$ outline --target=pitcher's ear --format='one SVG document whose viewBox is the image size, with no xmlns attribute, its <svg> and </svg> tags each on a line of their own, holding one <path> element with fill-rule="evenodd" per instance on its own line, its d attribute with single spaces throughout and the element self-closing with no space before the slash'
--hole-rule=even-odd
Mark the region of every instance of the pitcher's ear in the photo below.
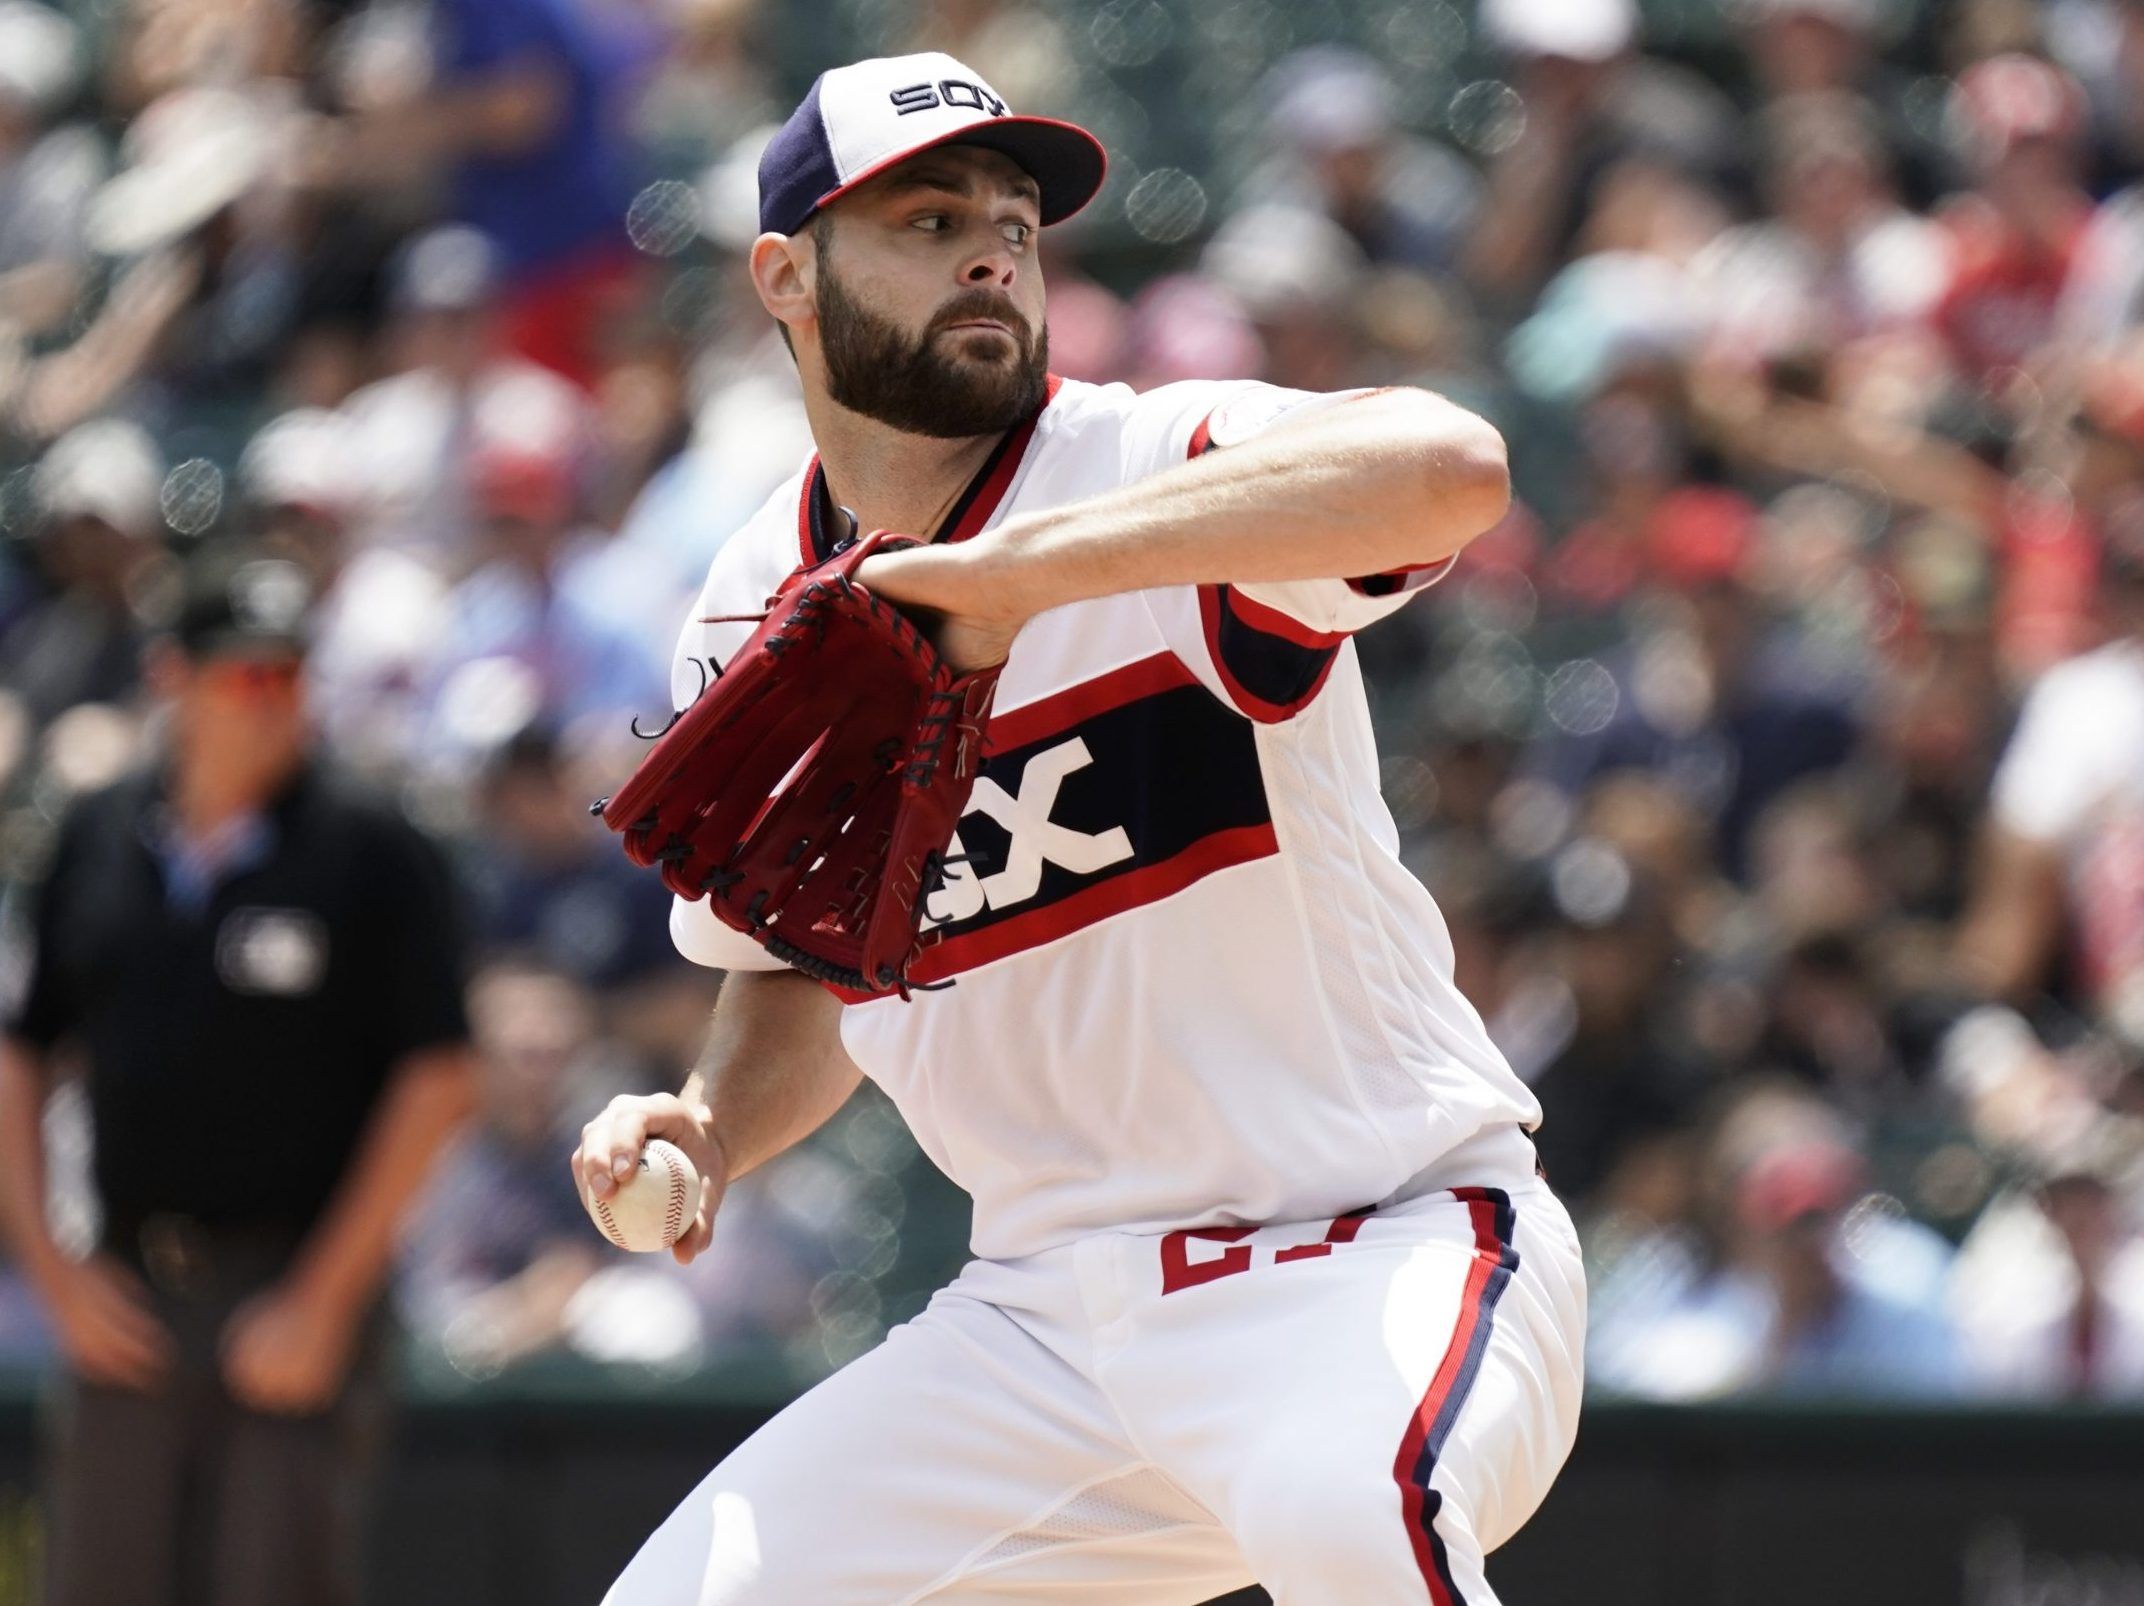
<svg viewBox="0 0 2144 1606">
<path fill-rule="evenodd" d="M 815 321 L 816 246 L 809 231 L 793 236 L 771 233 L 761 234 L 750 247 L 749 268 L 762 305 L 791 335 Z"/>
</svg>

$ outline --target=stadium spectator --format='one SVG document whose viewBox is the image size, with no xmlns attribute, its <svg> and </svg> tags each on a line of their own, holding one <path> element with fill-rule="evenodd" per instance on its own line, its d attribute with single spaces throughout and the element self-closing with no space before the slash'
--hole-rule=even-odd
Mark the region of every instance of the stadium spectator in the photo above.
<svg viewBox="0 0 2144 1606">
<path fill-rule="evenodd" d="M 1984 1275 L 1958 1304 L 1969 1361 L 1978 1386 L 1997 1396 L 2039 1400 L 2132 1398 L 2144 1393 L 2144 1241 L 2132 1216 L 2131 1155 L 2121 1155 L 2101 1142 L 2098 1154 L 2078 1152 L 2049 1166 L 2022 1211 L 1991 1210 L 1983 1231 L 2004 1241 L 2001 1276 Z"/>
<path fill-rule="evenodd" d="M 11 0 L 0 8 L 0 344 L 44 334 L 70 314 L 89 268 L 84 219 L 91 193 L 103 175 L 104 156 L 88 127 L 56 120 L 82 73 L 80 33 L 65 16 L 29 0 Z"/>
<path fill-rule="evenodd" d="M 659 879 L 638 874 L 588 812 L 588 800 L 574 792 L 556 736 L 537 724 L 513 735 L 488 759 L 478 795 L 481 847 L 468 865 L 479 939 L 488 949 L 534 955 L 599 996 L 681 971 L 668 935 L 670 900 Z"/>
<path fill-rule="evenodd" d="M 2075 81 L 2045 61 L 2014 54 L 1976 63 L 1958 78 L 1949 113 L 1957 155 L 1973 181 L 1970 189 L 1946 202 L 1939 217 L 1948 237 L 1948 272 L 1932 317 L 1964 385 L 1978 385 L 2033 358 L 2053 332 L 2055 306 L 2075 266 L 2093 206 L 2082 182 L 2083 97 Z"/>
<path fill-rule="evenodd" d="M 1323 214 L 1344 229 L 1372 264 L 1395 264 L 1441 275 L 1454 267 L 1479 203 L 1480 181 L 1473 169 L 1450 148 L 1407 136 L 1395 117 L 1393 84 L 1379 63 L 1364 53 L 1328 46 L 1299 51 L 1270 69 L 1260 94 L 1272 106 L 1268 127 L 1277 149 L 1268 164 L 1245 184 L 1246 193 L 1274 204 Z"/>
<path fill-rule="evenodd" d="M 455 1366 L 481 1376 L 568 1342 L 568 1313 L 573 1297 L 613 1254 L 588 1228 L 587 1218 L 555 1160 L 565 1111 L 628 1084 L 620 1068 L 603 1063 L 592 994 L 563 973 L 510 960 L 487 968 L 472 984 L 469 1012 L 483 1078 L 478 1120 L 443 1160 L 403 1255 L 399 1274 L 403 1305 L 415 1333 L 441 1347 Z"/>
<path fill-rule="evenodd" d="M 241 510 L 261 546 L 301 565 L 319 596 L 308 662 L 309 703 L 319 730 L 346 766 L 388 780 L 404 766 L 418 734 L 423 680 L 445 620 L 447 588 L 438 571 L 416 550 L 384 542 L 360 545 L 350 528 L 364 503 L 364 460 L 354 448 L 352 427 L 341 413 L 301 408 L 271 421 L 249 442 L 238 467 Z"/>
<path fill-rule="evenodd" d="M 435 72 L 429 88 L 411 103 L 384 106 L 318 130 L 320 176 L 350 189 L 397 181 L 436 165 L 450 173 L 456 218 L 494 241 L 502 253 L 504 333 L 513 351 L 584 384 L 596 371 L 605 325 L 635 299 L 640 283 L 637 259 L 621 233 L 633 185 L 634 154 L 624 140 L 626 97 L 655 42 L 628 10 L 577 5 L 570 0 L 444 0 L 434 8 Z"/>
<path fill-rule="evenodd" d="M 476 566 L 452 588 L 425 682 L 428 716 L 424 740 L 432 762 L 450 771 L 465 771 L 493 743 L 532 721 L 554 726 L 585 742 L 666 702 L 665 672 L 648 617 L 661 605 L 681 602 L 600 533 L 586 531 L 578 519 L 573 467 L 564 442 L 538 437 L 481 444 L 470 468 L 479 531 Z"/>
<path fill-rule="evenodd" d="M 1629 162 L 1731 185 L 1743 159 L 1739 123 L 1726 98 L 1696 75 L 1637 51 L 1639 15 L 1633 0 L 1579 0 L 1553 7 L 1522 0 L 1486 0 L 1479 22 L 1486 41 L 1509 65 L 1517 101 L 1485 108 L 1480 140 L 1489 154 L 1487 184 L 1462 269 L 1479 297 L 1502 312 L 1522 309 L 1563 260 L 1574 254 L 1602 180 Z"/>
<path fill-rule="evenodd" d="M 114 6 L 104 71 L 105 100 L 130 117 L 164 94 L 204 85 L 290 77 L 302 68 L 304 35 L 299 8 L 283 0 L 126 0 Z"/>
<path fill-rule="evenodd" d="M 682 0 L 673 10 L 674 39 L 652 70 L 645 90 L 638 96 L 633 125 L 654 166 L 667 173 L 690 173 L 717 158 L 731 143 L 780 113 L 765 53 L 761 0 Z"/>
<path fill-rule="evenodd" d="M 1664 569 L 1688 588 L 1658 601 L 1659 628 L 1600 662 L 1582 662 L 1570 674 L 1567 717 L 1527 757 L 1532 771 L 1575 797 L 1595 778 L 1628 767 L 1660 772 L 1677 784 L 1715 825 L 1722 865 L 1734 879 L 1747 873 L 1750 835 L 1768 804 L 1798 780 L 1842 765 L 1852 752 L 1859 722 L 1850 684 L 1844 684 L 1792 622 L 1775 621 L 1740 570 L 1743 552 L 1736 540 L 1716 541 L 1708 534 Z"/>
<path fill-rule="evenodd" d="M 1898 168 L 1902 192 L 1916 212 L 1933 204 L 1947 189 L 1952 163 L 1941 141 L 1926 133 L 1909 113 L 1912 85 L 1885 47 L 1895 45 L 1913 9 L 1892 0 L 1749 0 L 1730 9 L 1766 112 L 1779 102 L 1804 96 L 1851 97 L 1864 103 L 1878 139 Z"/>
<path fill-rule="evenodd" d="M 1929 1398 L 1956 1394 L 1964 1383 L 1957 1339 L 1943 1304 L 1949 1253 L 1942 1241 L 1869 1196 L 1866 1167 L 1834 1117 L 1802 1095 L 1760 1090 L 1740 1099 L 1717 1125 L 1706 1161 L 1707 1185 L 1680 1200 L 1686 1219 L 1602 1238 L 1616 1253 L 1603 1268 L 1589 1348 L 1589 1372 L 1608 1391 L 1662 1399 L 1690 1399 L 1741 1391 L 1763 1391 L 1812 1398 Z"/>
<path fill-rule="evenodd" d="M 1940 1301 L 1940 1282 L 1908 1278 L 1880 1240 L 1884 1219 L 1853 1221 L 1846 1214 L 1862 1186 L 1859 1159 L 1844 1148 L 1817 1142 L 1782 1146 L 1754 1160 L 1738 1183 L 1736 1200 L 1738 1225 L 1748 1238 L 1744 1254 L 1757 1347 L 1755 1386 L 1794 1395 L 1922 1397 L 1956 1393 L 1962 1382 L 1956 1339 Z"/>
<path fill-rule="evenodd" d="M 230 453 L 241 443 L 295 333 L 305 251 L 304 230 L 282 162 L 298 113 L 292 87 L 278 79 L 172 89 L 142 111 L 122 140 L 122 167 L 93 197 L 88 216 L 88 241 L 98 252 L 131 264 L 106 313 L 112 321 L 130 313 L 128 286 L 146 276 L 152 288 L 165 279 L 185 289 L 162 323 L 118 326 L 114 352 L 100 377 L 110 395 L 93 406 L 120 406 L 158 430 L 184 429 Z M 86 335 L 73 354 L 97 350 Z"/>
<path fill-rule="evenodd" d="M 620 526 L 620 544 L 666 568 L 669 586 L 695 595 L 716 552 L 810 448 L 794 361 L 759 309 L 745 265 L 745 252 L 758 231 L 757 162 L 773 128 L 764 126 L 740 137 L 700 179 L 700 230 L 716 255 L 710 272 L 719 288 L 701 326 L 701 346 L 691 354 L 689 435 L 669 461 L 656 466 Z"/>
<path fill-rule="evenodd" d="M 1958 939 L 1968 974 L 1989 995 L 2022 1003 L 2067 980 L 2108 1026 L 2131 1044 L 2144 1044 L 2144 761 L 2144 545 L 2133 530 L 2114 530 L 2104 546 L 2102 593 L 2110 616 L 2111 640 L 2050 670 L 2033 688 L 1994 779 L 1982 870 L 1974 902 Z M 2074 979 L 2053 973 L 2058 954 L 2075 955 Z"/>
<path fill-rule="evenodd" d="M 1251 318 L 1264 354 L 1264 377 L 1273 382 L 1312 390 L 1343 387 L 1361 359 L 1356 301 L 1367 282 L 1367 264 L 1360 247 L 1338 223 L 1320 213 L 1286 206 L 1262 204 L 1245 207 L 1223 224 L 1202 252 L 1199 271 L 1235 299 Z"/>
<path fill-rule="evenodd" d="M 144 632 L 136 606 L 139 586 L 161 558 L 159 492 L 164 470 L 154 443 L 136 425 L 104 418 L 79 426 L 46 453 L 32 479 L 38 524 L 35 567 L 0 634 L 0 681 L 36 730 L 81 703 L 119 704 L 131 701 L 138 687 Z"/>
<path fill-rule="evenodd" d="M 1750 365 L 1808 358 L 1864 337 L 1911 328 L 1927 316 L 1946 279 L 1945 241 L 1939 229 L 1901 207 L 1889 183 L 1889 158 L 1867 104 L 1837 91 L 1819 91 L 1775 101 L 1764 113 L 1762 143 L 1769 207 L 1762 217 L 1728 230 L 1706 247 L 1692 269 L 1710 299 L 1709 356 Z"/>
<path fill-rule="evenodd" d="M 583 400 L 564 380 L 505 348 L 500 309 L 502 264 L 495 244 L 475 229 L 452 224 L 421 233 L 402 247 L 391 272 L 390 321 L 382 336 L 389 374 L 352 395 L 342 409 L 351 427 L 346 454 L 364 467 L 360 488 L 359 538 L 408 546 L 452 577 L 464 572 L 473 560 L 471 467 L 475 451 L 485 441 L 529 439 L 567 451 L 582 427 Z"/>
<path fill-rule="evenodd" d="M 1705 1086 L 1702 1069 L 1693 1064 L 1675 1027 L 1680 999 L 1673 980 L 1686 961 L 1656 888 L 1638 878 L 1627 861 L 1605 844 L 1581 836 L 1557 855 L 1549 874 L 1557 921 L 1545 941 L 1545 972 L 1559 983 L 1555 991 L 1538 994 L 1527 1021 L 1507 1013 L 1504 1048 L 1538 1096 L 1561 1114 L 1560 1130 L 1542 1129 L 1538 1147 L 1549 1174 L 1579 1197 L 1595 1198 L 1635 1149 L 1688 1123 Z"/>
</svg>

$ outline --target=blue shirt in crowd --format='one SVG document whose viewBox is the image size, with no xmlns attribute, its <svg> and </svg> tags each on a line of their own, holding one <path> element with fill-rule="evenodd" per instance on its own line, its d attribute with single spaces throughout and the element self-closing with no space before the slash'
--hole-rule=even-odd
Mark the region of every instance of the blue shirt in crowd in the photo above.
<svg viewBox="0 0 2144 1606">
<path fill-rule="evenodd" d="M 449 89 L 534 61 L 562 74 L 567 86 L 562 115 L 548 137 L 533 150 L 505 157 L 468 156 L 456 173 L 456 216 L 487 234 L 502 249 L 508 272 L 518 278 L 571 257 L 605 240 L 624 242 L 623 221 L 631 192 L 630 163 L 620 107 L 641 53 L 638 41 L 615 24 L 605 24 L 578 0 L 438 0 L 435 11 L 441 84 Z"/>
</svg>

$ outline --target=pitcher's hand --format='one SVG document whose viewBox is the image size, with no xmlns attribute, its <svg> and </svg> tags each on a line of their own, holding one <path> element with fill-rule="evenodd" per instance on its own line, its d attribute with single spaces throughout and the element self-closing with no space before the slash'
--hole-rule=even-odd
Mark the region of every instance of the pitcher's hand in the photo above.
<svg viewBox="0 0 2144 1606">
<path fill-rule="evenodd" d="M 578 1194 L 593 1218 L 593 1201 L 610 1197 L 637 1165 L 644 1145 L 651 1138 L 663 1138 L 681 1149 L 700 1175 L 702 1183 L 698 1213 L 671 1248 L 679 1264 L 689 1264 L 711 1241 L 712 1223 L 728 1181 L 727 1160 L 710 1130 L 711 1114 L 705 1103 L 690 1103 L 671 1093 L 641 1096 L 619 1095 L 584 1128 L 581 1141 L 572 1156 L 571 1167 Z"/>
</svg>

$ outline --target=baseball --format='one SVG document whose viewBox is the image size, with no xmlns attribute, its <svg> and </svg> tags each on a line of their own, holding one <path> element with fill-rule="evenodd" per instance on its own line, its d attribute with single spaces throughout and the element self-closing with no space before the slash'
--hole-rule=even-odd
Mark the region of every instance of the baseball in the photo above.
<svg viewBox="0 0 2144 1606">
<path fill-rule="evenodd" d="M 589 1198 L 589 1212 L 604 1235 L 618 1247 L 634 1252 L 652 1252 L 668 1248 L 682 1235 L 698 1211 L 702 1181 L 688 1157 L 671 1142 L 657 1138 L 645 1143 L 634 1171 L 625 1177 L 610 1198 Z"/>
</svg>

